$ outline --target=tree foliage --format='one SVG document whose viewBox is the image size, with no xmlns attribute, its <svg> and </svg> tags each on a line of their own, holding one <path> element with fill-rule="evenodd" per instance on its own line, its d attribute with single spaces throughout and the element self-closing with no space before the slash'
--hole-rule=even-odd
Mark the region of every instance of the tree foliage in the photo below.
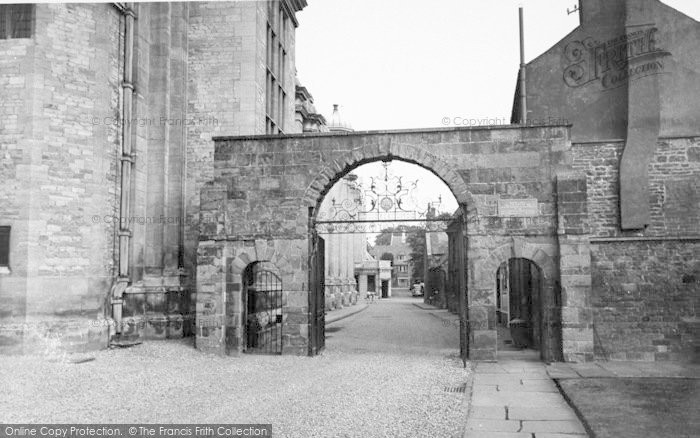
<svg viewBox="0 0 700 438">
<path fill-rule="evenodd" d="M 411 248 L 411 260 L 413 264 L 412 277 L 414 281 L 423 281 L 423 278 L 425 266 L 425 251 L 426 249 L 425 230 L 422 229 L 418 232 L 411 233 L 407 237 L 407 241 Z"/>
<path fill-rule="evenodd" d="M 391 228 L 386 228 L 381 230 L 379 235 L 376 236 L 375 241 L 375 246 L 386 246 L 390 245 L 391 241 L 391 237 L 396 227 Z"/>
</svg>

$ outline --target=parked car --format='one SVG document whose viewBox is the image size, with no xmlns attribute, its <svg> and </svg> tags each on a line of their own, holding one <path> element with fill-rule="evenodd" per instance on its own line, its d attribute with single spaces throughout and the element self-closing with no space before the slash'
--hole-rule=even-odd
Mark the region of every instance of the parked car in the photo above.
<svg viewBox="0 0 700 438">
<path fill-rule="evenodd" d="M 416 282 L 411 286 L 411 290 L 412 296 L 416 297 L 419 296 L 423 296 L 424 294 L 424 283 L 422 282 Z"/>
</svg>

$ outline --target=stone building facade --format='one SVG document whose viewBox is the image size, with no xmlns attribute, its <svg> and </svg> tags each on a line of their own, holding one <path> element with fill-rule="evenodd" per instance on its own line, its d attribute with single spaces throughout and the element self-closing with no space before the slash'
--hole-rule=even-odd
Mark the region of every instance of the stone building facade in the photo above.
<svg viewBox="0 0 700 438">
<path fill-rule="evenodd" d="M 376 260 L 367 253 L 366 259 L 361 262 L 355 264 L 355 275 L 357 279 L 358 291 L 361 298 L 369 300 L 381 299 L 384 291 L 386 291 L 387 297 L 391 296 L 392 267 L 389 260 Z"/>
<path fill-rule="evenodd" d="M 356 278 L 355 265 L 362 262 L 366 257 L 367 238 L 365 233 L 357 232 L 344 232 L 342 224 L 338 224 L 338 229 L 331 230 L 332 226 L 326 228 L 327 233 L 323 232 L 318 234 L 325 240 L 325 286 L 325 309 L 332 310 L 356 304 L 359 298 L 359 291 Z M 337 182 L 330 190 L 320 208 L 319 215 L 328 220 L 338 220 L 346 217 L 339 213 L 348 202 L 353 206 L 362 203 L 363 193 L 356 182 L 357 176 L 353 174 L 348 174 Z"/>
<path fill-rule="evenodd" d="M 317 112 L 314 103 L 313 97 L 307 89 L 297 79 L 295 97 L 295 122 L 297 125 L 296 132 L 329 132 L 329 130 L 325 117 Z"/>
<path fill-rule="evenodd" d="M 526 109 L 528 121 L 534 123 L 549 119 L 562 119 L 571 124 L 572 170 L 585 175 L 588 189 L 586 199 L 589 216 L 593 294 L 591 298 L 596 344 L 596 357 L 604 359 L 658 360 L 698 357 L 700 346 L 700 317 L 697 310 L 700 302 L 700 102 L 700 23 L 656 0 L 626 1 L 585 0 L 580 2 L 581 25 L 551 48 L 526 65 Z M 513 113 L 518 120 L 523 112 L 518 93 Z"/>
<path fill-rule="evenodd" d="M 50 333 L 59 333 L 64 348 L 103 348 L 116 330 L 111 318 L 125 322 L 122 334 L 151 337 L 179 337 L 193 332 L 196 252 L 199 228 L 199 194 L 203 183 L 213 178 L 213 135 L 231 135 L 299 132 L 295 123 L 295 14 L 306 5 L 305 0 L 285 1 L 2 5 L 3 23 L 15 14 L 7 8 L 24 7 L 30 31 L 11 34 L 0 40 L 0 165 L 3 183 L 0 188 L 0 226 L 7 235 L 9 262 L 0 268 L 0 345 L 7 351 L 31 351 Z"/>
<path fill-rule="evenodd" d="M 391 254 L 392 279 L 391 284 L 393 290 L 400 289 L 406 294 L 410 285 L 413 268 L 412 260 L 412 249 L 407 240 L 407 234 L 404 232 L 392 232 L 390 236 L 390 241 L 388 245 L 376 245 L 372 248 L 371 253 L 375 259 L 380 260 L 384 254 Z M 390 292 L 388 296 L 392 296 Z"/>
</svg>

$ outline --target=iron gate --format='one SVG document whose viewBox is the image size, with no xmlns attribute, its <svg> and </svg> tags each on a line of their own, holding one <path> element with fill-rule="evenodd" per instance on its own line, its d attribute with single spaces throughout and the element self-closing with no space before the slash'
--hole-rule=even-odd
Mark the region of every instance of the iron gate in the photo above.
<svg viewBox="0 0 700 438">
<path fill-rule="evenodd" d="M 468 302 L 469 304 L 468 289 L 468 271 L 466 268 L 468 262 L 467 257 L 467 235 L 466 230 L 467 222 L 465 219 L 467 212 L 466 206 L 461 206 L 463 213 L 460 217 L 460 221 L 455 240 L 457 244 L 457 280 L 459 303 L 460 325 L 460 356 L 463 362 L 465 368 L 469 357 L 470 339 L 469 311 Z"/>
<path fill-rule="evenodd" d="M 283 293 L 281 280 L 277 274 L 260 266 L 256 263 L 249 267 L 246 273 L 245 283 L 246 311 L 245 331 L 246 335 L 246 352 L 262 354 L 282 354 L 283 326 L 284 319 L 283 310 Z"/>
<path fill-rule="evenodd" d="M 325 242 L 323 238 L 319 237 L 317 232 L 313 231 L 310 241 L 309 264 L 309 282 L 310 288 L 309 305 L 311 329 L 309 347 L 309 355 L 313 356 L 319 354 L 325 346 L 325 274 L 324 270 L 325 266 Z"/>
</svg>

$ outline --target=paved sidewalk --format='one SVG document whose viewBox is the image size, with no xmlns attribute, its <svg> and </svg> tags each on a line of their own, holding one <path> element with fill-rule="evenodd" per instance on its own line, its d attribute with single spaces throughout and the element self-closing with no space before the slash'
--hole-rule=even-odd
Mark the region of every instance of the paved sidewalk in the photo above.
<svg viewBox="0 0 700 438">
<path fill-rule="evenodd" d="M 587 433 L 575 413 L 565 400 L 548 374 L 544 364 L 538 361 L 516 360 L 503 360 L 496 363 L 476 363 L 471 401 L 464 438 L 500 438 L 521 437 L 525 438 L 588 437 Z"/>
</svg>

